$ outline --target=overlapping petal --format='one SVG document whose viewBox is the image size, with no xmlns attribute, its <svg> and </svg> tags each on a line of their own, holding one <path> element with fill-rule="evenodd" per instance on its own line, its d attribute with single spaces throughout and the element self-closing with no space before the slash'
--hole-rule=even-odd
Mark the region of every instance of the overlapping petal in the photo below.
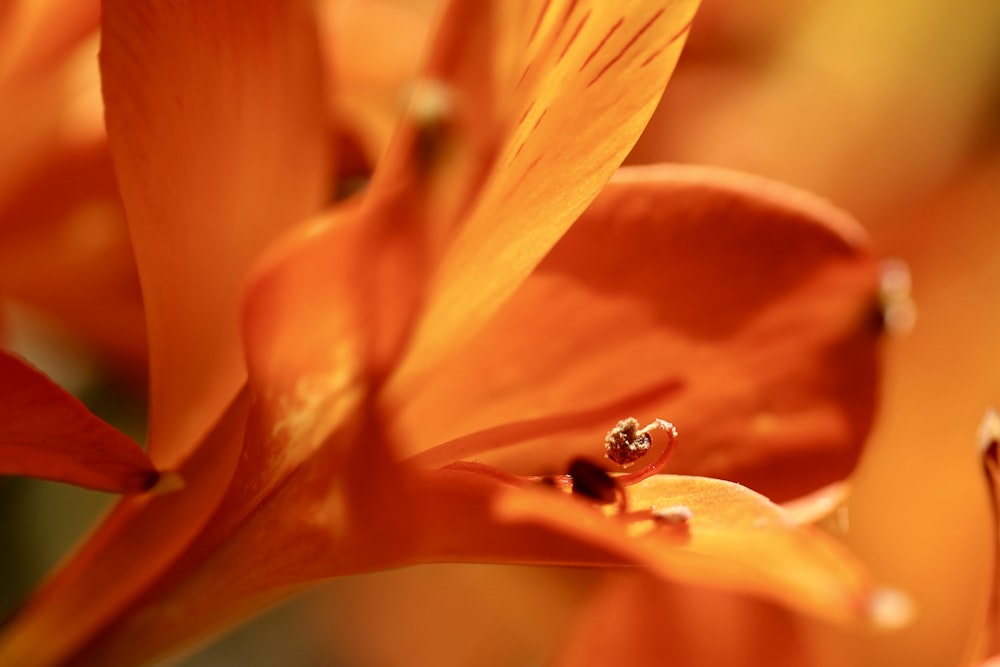
<svg viewBox="0 0 1000 667">
<path fill-rule="evenodd" d="M 246 268 L 266 243 L 316 209 L 332 186 L 327 182 L 326 125 L 322 112 L 321 69 L 312 10 L 308 2 L 268 2 L 247 9 L 243 4 L 110 2 L 103 7 L 102 75 L 110 143 L 142 280 L 150 335 L 151 411 L 150 452 L 158 462 L 173 463 L 184 457 L 235 393 L 245 377 L 239 331 L 239 293 Z"/>
<path fill-rule="evenodd" d="M 625 416 L 668 418 L 680 427 L 683 441 L 669 469 L 736 480 L 782 501 L 844 477 L 853 468 L 873 415 L 877 344 L 877 266 L 859 228 L 847 216 L 812 196 L 767 181 L 720 170 L 683 167 L 624 169 L 471 345 L 454 351 L 417 392 L 391 406 L 403 454 L 428 467 L 472 457 L 528 473 L 558 472 L 574 455 L 601 456 L 601 434 Z"/>
<path fill-rule="evenodd" d="M 185 488 L 168 494 L 130 497 L 121 501 L 73 556 L 7 624 L 0 638 L 0 664 L 63 664 L 98 635 L 168 568 L 205 526 L 213 509 L 223 495 L 241 450 L 250 400 L 248 392 L 242 392 L 225 413 L 196 451 L 178 471 Z"/>
<path fill-rule="evenodd" d="M 565 498 L 575 506 L 562 506 L 533 492 L 509 493 L 497 500 L 497 514 L 501 521 L 538 522 L 620 555 L 628 561 L 643 565 L 662 578 L 764 596 L 820 617 L 844 621 L 865 616 L 874 588 L 864 566 L 845 548 L 820 530 L 796 525 L 784 511 L 764 497 L 740 485 L 716 479 L 690 476 L 656 475 L 627 490 L 630 514 L 609 521 L 573 498 Z M 685 506 L 694 516 L 679 525 L 665 525 L 655 520 L 649 510 Z"/>
<path fill-rule="evenodd" d="M 688 31 L 697 2 L 679 1 L 604 3 L 544 1 L 490 6 L 455 3 L 445 15 L 435 52 L 431 56 L 427 77 L 454 84 L 455 111 L 446 121 L 470 130 L 457 136 L 469 144 L 452 149 L 446 138 L 442 147 L 444 166 L 433 165 L 432 177 L 446 176 L 455 190 L 432 212 L 429 245 L 440 258 L 432 274 L 418 328 L 390 388 L 393 393 L 411 392 L 438 360 L 478 331 L 596 196 L 636 141 L 669 78 Z M 470 23 L 496 45 L 494 49 L 481 49 L 466 29 Z"/>
<path fill-rule="evenodd" d="M 29 364 L 5 352 L 0 351 L 0 394 L 4 397 L 0 404 L 0 474 L 24 475 L 74 484 L 99 490 L 119 492 L 139 492 L 149 489 L 158 481 L 159 473 L 137 443 L 90 413 L 82 403 Z"/>
<path fill-rule="evenodd" d="M 393 393 L 413 391 L 412 382 L 456 344 L 476 331 L 593 199 L 635 141 L 671 73 L 695 8 L 695 2 L 638 2 L 614 8 L 595 2 L 534 2 L 515 5 L 454 2 L 447 5 L 432 43 L 432 50 L 408 111 L 357 212 L 368 238 L 355 262 L 368 277 L 360 287 L 369 334 L 369 360 L 387 376 L 405 352 L 403 370 L 393 372 Z M 309 359 L 305 354 L 338 335 L 310 322 L 317 305 L 288 290 L 279 299 L 297 305 L 298 313 L 281 325 L 304 351 L 297 365 L 308 365 L 321 375 L 334 372 L 329 359 Z M 301 264 L 302 259 L 290 251 L 285 265 Z M 256 300 L 251 290 L 247 300 L 251 319 Z M 276 261 L 270 270 L 282 272 Z"/>
</svg>

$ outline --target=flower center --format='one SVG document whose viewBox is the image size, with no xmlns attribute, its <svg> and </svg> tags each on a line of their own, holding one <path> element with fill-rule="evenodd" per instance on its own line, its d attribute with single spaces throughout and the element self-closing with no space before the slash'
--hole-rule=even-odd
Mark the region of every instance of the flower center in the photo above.
<svg viewBox="0 0 1000 667">
<path fill-rule="evenodd" d="M 607 434 L 605 440 L 605 451 L 607 458 L 624 468 L 630 466 L 648 453 L 652 446 L 653 440 L 651 433 L 656 430 L 664 430 L 667 439 L 664 447 L 652 463 L 634 472 L 614 475 L 608 472 L 596 462 L 586 458 L 576 458 L 571 461 L 564 475 L 534 477 L 530 479 L 559 488 L 603 505 L 617 504 L 618 513 L 624 514 L 627 509 L 627 498 L 624 491 L 625 487 L 638 483 L 662 470 L 676 448 L 677 430 L 670 422 L 658 418 L 641 429 L 637 419 L 630 417 L 618 422 Z M 670 516 L 671 522 L 684 522 L 688 517 L 682 513 Z"/>
</svg>

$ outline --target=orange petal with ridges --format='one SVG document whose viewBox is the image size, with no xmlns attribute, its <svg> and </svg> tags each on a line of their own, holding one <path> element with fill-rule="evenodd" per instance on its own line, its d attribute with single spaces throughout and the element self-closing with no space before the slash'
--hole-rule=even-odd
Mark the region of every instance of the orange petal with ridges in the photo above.
<svg viewBox="0 0 1000 667">
<path fill-rule="evenodd" d="M 842 478 L 854 467 L 872 418 L 877 369 L 877 267 L 862 231 L 844 213 L 805 193 L 762 179 L 711 168 L 661 167 L 623 169 L 489 325 L 466 348 L 456 349 L 415 394 L 386 407 L 395 414 L 395 439 L 415 463 L 432 467 L 472 457 L 521 473 L 560 473 L 574 456 L 602 457 L 603 435 L 621 418 L 634 415 L 644 424 L 656 417 L 671 420 L 681 432 L 681 442 L 668 470 L 735 480 L 783 502 Z"/>
<path fill-rule="evenodd" d="M 138 263 L 149 324 L 151 367 L 151 456 L 160 463 L 176 462 L 187 453 L 243 382 L 245 371 L 239 340 L 239 295 L 244 273 L 259 251 L 283 230 L 314 211 L 328 192 L 325 119 L 322 108 L 322 75 L 312 8 L 306 0 L 269 4 L 248 12 L 242 3 L 161 2 L 147 3 L 113 0 L 103 5 L 101 62 L 109 139 Z"/>
<path fill-rule="evenodd" d="M 432 55 L 426 76 L 454 86 L 454 122 L 459 136 L 453 143 L 443 142 L 440 172 L 466 179 L 445 181 L 457 190 L 435 200 L 429 237 L 433 255 L 442 258 L 433 273 L 419 326 L 407 355 L 390 388 L 398 396 L 413 391 L 428 371 L 457 345 L 465 342 L 489 319 L 596 196 L 634 144 L 662 94 L 688 32 L 697 2 L 641 1 L 614 4 L 547 0 L 519 4 L 453 4 L 443 18 L 438 50 Z M 484 49 L 468 35 L 478 33 L 495 44 L 495 50 Z M 487 54 L 494 58 L 476 68 L 469 65 Z M 466 54 L 462 46 L 477 51 Z"/>
<path fill-rule="evenodd" d="M 0 351 L 0 474 L 24 475 L 73 484 L 103 491 L 129 493 L 147 490 L 157 482 L 159 473 L 137 443 L 127 436 L 95 416 L 78 400 L 39 371 L 18 358 Z"/>
</svg>

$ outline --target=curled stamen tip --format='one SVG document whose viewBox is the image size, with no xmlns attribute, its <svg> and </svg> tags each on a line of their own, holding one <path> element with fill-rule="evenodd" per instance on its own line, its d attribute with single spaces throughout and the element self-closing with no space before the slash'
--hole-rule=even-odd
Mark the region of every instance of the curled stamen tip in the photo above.
<svg viewBox="0 0 1000 667">
<path fill-rule="evenodd" d="M 628 467 L 644 456 L 651 447 L 651 439 L 649 435 L 640 431 L 639 422 L 633 416 L 619 421 L 607 434 L 605 440 L 605 449 L 607 457 L 612 461 L 623 467 Z"/>
<path fill-rule="evenodd" d="M 984 415 L 979 424 L 977 431 L 977 443 L 978 449 L 981 455 L 985 456 L 989 455 L 991 451 L 995 451 L 1000 440 L 1000 415 L 995 408 L 991 406 L 985 411 Z"/>
<path fill-rule="evenodd" d="M 181 490 L 186 486 L 183 478 L 178 472 L 172 471 L 164 471 L 160 473 L 156 482 L 149 490 L 150 493 L 156 495 L 162 495 Z"/>
<path fill-rule="evenodd" d="M 891 588 L 880 588 L 873 592 L 867 602 L 867 616 L 876 628 L 883 630 L 894 630 L 902 628 L 910 624 L 915 615 L 915 606 L 910 596 L 900 590 Z"/>
<path fill-rule="evenodd" d="M 675 505 L 661 508 L 653 508 L 652 513 L 653 517 L 657 520 L 672 525 L 676 525 L 685 524 L 693 518 L 694 514 L 692 510 L 687 506 L 683 505 Z"/>
</svg>

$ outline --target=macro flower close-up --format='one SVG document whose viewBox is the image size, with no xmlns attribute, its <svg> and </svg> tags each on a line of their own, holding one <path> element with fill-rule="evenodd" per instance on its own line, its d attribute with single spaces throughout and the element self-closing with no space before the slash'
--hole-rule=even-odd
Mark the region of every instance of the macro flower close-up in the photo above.
<svg viewBox="0 0 1000 667">
<path fill-rule="evenodd" d="M 0 665 L 278 664 L 329 665 L 772 665 L 983 664 L 995 647 L 997 535 L 992 492 L 1000 423 L 988 408 L 1000 389 L 982 352 L 992 316 L 980 291 L 998 285 L 982 216 L 1000 209 L 989 187 L 988 95 L 977 92 L 998 70 L 984 36 L 941 66 L 978 67 L 926 121 L 949 128 L 931 147 L 873 130 L 876 114 L 848 116 L 841 138 L 796 145 L 813 121 L 784 105 L 801 81 L 784 70 L 785 51 L 848 66 L 848 56 L 811 47 L 814 35 L 844 18 L 825 3 L 764 3 L 754 12 L 726 0 L 375 1 L 23 0 L 0 12 L 0 90 L 12 103 L 0 111 L 0 133 L 12 147 L 0 161 L 0 498 L 10 569 L 1 580 Z M 951 287 L 979 294 L 977 334 L 947 367 L 948 324 L 935 324 Z M 854 190 L 842 158 L 873 135 L 873 164 Z M 934 395 L 909 388 L 943 381 L 939 430 L 914 430 Z M 889 48 L 932 25 L 930 8 L 879 43 Z M 895 497 L 917 469 L 924 518 Z M 873 79 L 908 100 L 891 67 Z M 939 249 L 968 254 L 965 266 L 936 263 Z M 868 528 L 872 516 L 905 517 L 882 533 Z M 248 631 L 225 634 L 276 606 Z M 979 23 L 1000 18 L 983 4 Z M 751 124 L 735 130 L 730 112 Z"/>
</svg>

